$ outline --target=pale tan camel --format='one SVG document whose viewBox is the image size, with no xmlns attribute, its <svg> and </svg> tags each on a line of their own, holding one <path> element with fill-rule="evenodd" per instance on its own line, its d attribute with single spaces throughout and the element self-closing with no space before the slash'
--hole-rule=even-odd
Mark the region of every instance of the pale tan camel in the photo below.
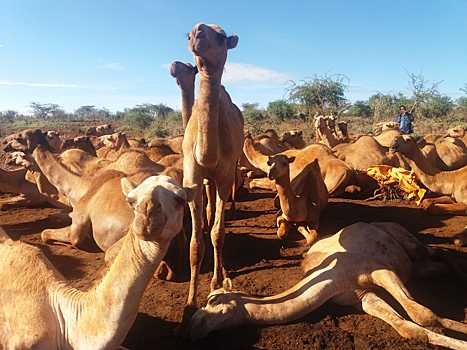
<svg viewBox="0 0 467 350">
<path fill-rule="evenodd" d="M 105 157 L 111 159 L 118 159 L 124 152 L 131 151 L 137 151 L 145 153 L 149 158 L 152 162 L 156 163 L 163 157 L 169 154 L 173 154 L 175 153 L 170 146 L 162 143 L 158 144 L 153 144 L 151 147 L 143 149 L 138 149 L 130 145 L 129 141 L 125 133 L 118 132 L 113 134 L 100 137 L 100 139 L 104 146 L 109 148 L 116 152 L 113 156 L 109 158 L 109 152 Z"/>
<path fill-rule="evenodd" d="M 402 135 L 395 138 L 389 149 L 393 152 L 399 152 L 406 156 L 412 169 L 422 184 L 432 192 L 442 197 L 435 198 L 427 198 L 422 201 L 422 207 L 427 210 L 430 214 L 437 215 L 447 214 L 456 215 L 467 215 L 467 166 L 456 170 L 448 171 L 441 171 L 428 161 L 418 146 L 414 138 L 409 135 Z"/>
<path fill-rule="evenodd" d="M 289 147 L 291 149 L 301 149 L 305 147 L 306 143 L 302 135 L 302 131 L 293 130 L 285 132 L 280 136 L 279 141 L 286 143 Z"/>
<path fill-rule="evenodd" d="M 127 205 L 130 204 L 133 218 L 124 242 L 117 257 L 104 276 L 93 288 L 85 292 L 73 288 L 53 266 L 38 248 L 6 238 L 0 238 L 0 282 L 2 286 L 0 293 L 2 304 L 0 311 L 0 349 L 117 349 L 124 340 L 137 315 L 140 302 L 147 285 L 168 249 L 171 240 L 181 229 L 185 202 L 191 199 L 194 191 L 189 188 L 182 188 L 167 176 L 155 176 L 147 179 L 137 187 L 125 178 L 121 179 L 120 191 L 124 192 Z"/>
<path fill-rule="evenodd" d="M 54 151 L 47 141 L 45 135 L 48 133 L 43 132 L 39 129 L 27 129 L 18 133 L 11 135 L 6 138 L 2 144 L 2 148 L 4 152 L 20 151 L 29 154 L 31 154 L 37 145 L 40 144 L 46 147 L 52 151 Z"/>
<path fill-rule="evenodd" d="M 467 144 L 467 126 L 465 125 L 459 125 L 457 126 L 456 126 L 447 130 L 446 132 L 446 136 L 455 138 L 460 139 L 466 144 Z"/>
<path fill-rule="evenodd" d="M 182 333 L 192 315 L 197 309 L 197 291 L 199 280 L 200 268 L 205 249 L 202 234 L 203 208 L 203 196 L 202 185 L 205 178 L 212 182 L 216 186 L 217 198 L 214 223 L 211 229 L 211 238 L 214 249 L 214 272 L 211 284 L 211 289 L 215 289 L 222 284 L 223 276 L 222 251 L 225 233 L 224 220 L 225 205 L 232 190 L 237 162 L 241 154 L 243 142 L 243 117 L 239 109 L 233 104 L 229 95 L 221 84 L 221 79 L 224 69 L 228 50 L 237 46 L 239 36 L 235 35 L 227 37 L 224 31 L 217 25 L 207 25 L 200 23 L 193 28 L 188 37 L 189 41 L 188 48 L 193 53 L 195 62 L 200 76 L 197 102 L 193 105 L 192 114 L 187 125 L 183 142 L 184 164 L 184 186 L 195 184 L 199 187 L 193 202 L 189 203 L 193 224 L 193 230 L 191 238 L 190 251 L 191 276 L 187 302 L 185 306 L 183 320 L 176 333 Z"/>
<path fill-rule="evenodd" d="M 344 228 L 335 234 L 317 241 L 308 251 L 302 264 L 306 276 L 292 288 L 275 296 L 257 297 L 232 290 L 230 281 L 226 281 L 223 288 L 210 293 L 205 307 L 197 311 L 190 322 L 190 332 L 193 340 L 205 337 L 212 331 L 232 328 L 248 325 L 271 325 L 291 322 L 313 311 L 328 301 L 339 305 L 353 306 L 388 323 L 404 338 L 414 338 L 434 345 L 455 349 L 467 349 L 467 342 L 433 332 L 425 327 L 438 327 L 467 333 L 467 324 L 437 316 L 428 308 L 415 301 L 404 285 L 412 273 L 417 273 L 416 266 L 420 263 L 434 271 L 447 270 L 447 266 L 433 261 L 431 248 L 424 245 L 399 224 L 392 222 L 374 223 L 370 224 L 359 222 Z M 385 296 L 381 289 L 387 291 L 406 311 L 411 320 L 405 319 L 384 300 Z M 412 265 L 412 260 L 418 263 Z"/>
<path fill-rule="evenodd" d="M 423 139 L 418 142 L 419 147 L 431 158 L 435 158 L 437 167 L 442 170 L 455 170 L 467 165 L 467 146 L 460 138 L 447 137 L 442 134 L 428 134 Z M 436 153 L 433 155 L 429 154 L 432 152 Z M 429 146 L 434 144 L 434 148 Z"/>
<path fill-rule="evenodd" d="M 126 178 L 137 185 L 150 176 L 161 174 L 155 168 L 140 168 L 134 175 L 114 170 L 103 170 L 91 176 L 87 175 L 77 175 L 64 166 L 54 154 L 44 150 L 39 145 L 33 153 L 35 161 L 52 186 L 58 189 L 61 195 L 66 197 L 74 210 L 68 215 L 71 219 L 71 225 L 55 229 L 46 229 L 42 231 L 41 238 L 43 242 L 62 242 L 70 244 L 75 247 L 80 248 L 87 237 L 92 237 L 99 248 L 106 252 L 106 261 L 110 262 L 117 253 L 133 217 L 131 209 L 126 205 L 124 195 L 118 190 L 120 179 Z M 174 271 L 165 263 L 158 272 L 158 278 L 175 278 L 176 271 Z M 162 174 L 172 175 L 181 183 L 183 175 L 170 168 L 161 168 L 165 169 Z M 177 269 L 181 268 L 182 263 L 175 262 Z M 182 239 L 177 239 L 176 244 L 182 244 Z M 185 235 L 182 231 L 179 235 Z"/>
<path fill-rule="evenodd" d="M 354 142 L 348 143 L 342 143 L 335 146 L 332 150 L 335 155 L 340 159 L 351 165 L 357 169 L 362 171 L 366 171 L 370 167 L 377 165 L 388 165 L 408 169 L 408 164 L 404 157 L 399 154 L 390 153 L 388 148 L 383 146 L 372 136 L 362 136 Z"/>
<path fill-rule="evenodd" d="M 182 95 L 182 113 L 183 129 L 185 130 L 192 113 L 192 109 L 195 101 L 195 90 L 194 86 L 195 82 L 195 77 L 198 72 L 197 66 L 193 66 L 187 62 L 184 63 L 179 61 L 176 61 L 171 64 L 170 73 L 175 79 L 178 86 L 180 87 Z"/>
<path fill-rule="evenodd" d="M 400 135 L 402 134 L 400 130 L 398 129 L 385 129 L 378 134 L 373 136 L 376 141 L 384 147 L 388 148 L 395 137 Z"/>
<path fill-rule="evenodd" d="M 78 136 L 78 137 L 67 139 L 61 143 L 61 146 L 60 146 L 63 151 L 65 150 L 72 149 L 79 149 L 87 152 L 91 155 L 95 157 L 97 157 L 96 149 L 89 136 Z"/>
<path fill-rule="evenodd" d="M 71 205 L 68 199 L 57 190 L 48 180 L 42 172 L 31 155 L 27 155 L 22 152 L 16 151 L 9 154 L 9 161 L 24 167 L 21 169 L 10 171 L 0 170 L 0 189 L 15 193 L 20 193 L 21 196 L 10 199 L 12 200 L 2 201 L 2 208 L 6 209 L 10 207 L 38 205 L 48 203 L 67 212 L 71 210 Z"/>
<path fill-rule="evenodd" d="M 111 124 L 107 124 L 98 126 L 92 127 L 90 127 L 86 129 L 85 134 L 87 136 L 94 136 L 99 137 L 105 135 L 109 135 L 115 133 L 115 132 Z"/>
<path fill-rule="evenodd" d="M 375 124 L 373 129 L 374 135 L 378 135 L 382 133 L 383 131 L 388 130 L 395 130 L 400 131 L 400 124 L 397 122 L 391 121 L 389 122 L 380 122 Z"/>
<path fill-rule="evenodd" d="M 295 161 L 290 164 L 290 177 L 291 181 L 310 163 L 317 159 L 321 172 L 321 176 L 326 186 L 331 197 L 335 197 L 340 196 L 346 193 L 358 193 L 377 186 L 376 182 L 364 173 L 356 170 L 344 161 L 339 159 L 333 154 L 331 149 L 325 145 L 320 143 L 313 143 L 300 150 L 288 150 L 281 153 L 289 157 L 295 157 Z M 260 153 L 252 145 L 251 138 L 245 138 L 244 146 L 243 150 L 246 157 L 251 163 L 255 167 L 266 173 L 269 171 L 267 166 L 268 156 Z M 250 188 L 259 188 L 275 190 L 275 184 L 267 178 L 259 178 L 249 181 Z"/>
<path fill-rule="evenodd" d="M 277 218 L 277 234 L 281 239 L 285 239 L 293 227 L 305 237 L 307 244 L 312 244 L 317 240 L 318 236 L 317 232 L 319 225 L 320 213 L 327 204 L 329 196 L 327 188 L 322 178 L 317 158 L 305 167 L 291 182 L 290 175 L 289 164 L 295 162 L 295 157 L 288 157 L 282 154 L 269 157 L 268 164 L 269 168 L 268 177 L 275 182 L 278 195 L 276 197 L 276 207 L 281 209 Z"/>
<path fill-rule="evenodd" d="M 330 129 L 327 120 L 324 116 L 316 116 L 315 121 L 316 141 L 324 144 L 331 148 L 343 142 L 343 140 L 338 139 L 335 129 Z"/>
<path fill-rule="evenodd" d="M 148 148 L 150 148 L 156 146 L 156 148 L 159 144 L 163 144 L 166 145 L 172 149 L 174 153 L 183 153 L 182 145 L 183 139 L 183 135 L 179 136 L 176 136 L 172 138 L 155 138 L 148 142 Z"/>
</svg>

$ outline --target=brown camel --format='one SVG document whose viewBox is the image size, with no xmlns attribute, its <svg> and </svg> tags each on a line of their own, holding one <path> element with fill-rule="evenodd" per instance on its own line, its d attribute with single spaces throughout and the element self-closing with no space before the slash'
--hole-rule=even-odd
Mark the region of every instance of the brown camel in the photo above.
<svg viewBox="0 0 467 350">
<path fill-rule="evenodd" d="M 117 349 L 124 340 L 136 317 L 142 296 L 157 267 L 167 252 L 171 240 L 181 229 L 185 203 L 192 198 L 193 189 L 181 187 L 170 178 L 165 176 L 155 176 L 147 179 L 137 187 L 125 178 L 121 178 L 120 191 L 124 193 L 125 203 L 133 213 L 125 240 L 115 260 L 103 277 L 93 288 L 85 292 L 73 288 L 53 266 L 38 248 L 7 238 L 4 230 L 0 228 L 0 274 L 2 308 L 0 308 L 0 349 Z"/>
<path fill-rule="evenodd" d="M 97 158 L 96 149 L 89 136 L 79 136 L 74 138 L 68 139 L 62 142 L 61 146 L 60 146 L 63 151 L 65 150 L 72 149 L 79 149 L 87 152 L 91 155 Z"/>
<path fill-rule="evenodd" d="M 327 204 L 329 196 L 328 190 L 321 176 L 319 165 L 317 159 L 308 165 L 295 177 L 291 184 L 290 175 L 289 164 L 295 162 L 295 157 L 288 157 L 282 154 L 269 157 L 268 164 L 269 168 L 268 177 L 275 182 L 278 195 L 276 197 L 276 206 L 281 209 L 277 218 L 278 233 L 279 238 L 284 239 L 288 236 L 290 230 L 293 226 L 306 238 L 307 244 L 312 244 L 317 240 L 320 213 Z"/>
<path fill-rule="evenodd" d="M 419 147 L 427 153 L 428 157 L 435 158 L 437 167 L 442 170 L 455 170 L 467 165 L 467 145 L 459 138 L 448 137 L 442 134 L 428 134 L 423 139 L 418 142 Z M 433 156 L 430 155 L 431 151 L 435 153 Z M 434 145 L 434 148 L 429 146 Z"/>
<path fill-rule="evenodd" d="M 327 120 L 324 116 L 316 116 L 315 121 L 316 141 L 324 144 L 331 148 L 343 142 L 343 140 L 340 140 L 337 136 L 337 134 L 334 129 L 329 128 Z"/>
<path fill-rule="evenodd" d="M 335 146 L 332 150 L 335 155 L 340 159 L 351 165 L 357 169 L 365 172 L 369 167 L 377 165 L 388 165 L 408 169 L 408 164 L 404 157 L 399 154 L 390 153 L 388 147 L 382 146 L 373 136 L 362 136 L 354 142 L 348 143 L 342 143 Z"/>
<path fill-rule="evenodd" d="M 90 127 L 86 129 L 85 134 L 87 136 L 94 136 L 99 137 L 105 135 L 109 135 L 115 133 L 115 132 L 111 124 L 107 124 L 98 126 L 92 127 Z"/>
<path fill-rule="evenodd" d="M 182 95 L 182 113 L 183 129 L 185 130 L 192 113 L 192 109 L 195 101 L 195 90 L 194 86 L 195 82 L 195 77 L 198 72 L 197 66 L 193 66 L 187 62 L 183 63 L 183 62 L 176 61 L 171 64 L 170 73 L 175 79 L 178 86 L 180 87 Z"/>
<path fill-rule="evenodd" d="M 288 150 L 281 153 L 289 157 L 295 157 L 295 161 L 290 164 L 290 177 L 291 181 L 309 164 L 318 158 L 319 167 L 321 171 L 321 176 L 326 186 L 331 197 L 336 197 L 348 193 L 358 193 L 378 185 L 366 173 L 355 170 L 352 166 L 339 159 L 333 154 L 331 149 L 325 145 L 320 143 L 313 143 L 300 150 Z M 267 164 L 268 156 L 260 153 L 253 146 L 251 139 L 246 137 L 243 150 L 246 157 L 251 163 L 255 167 L 266 173 L 269 171 Z M 267 178 L 258 178 L 250 181 L 250 188 L 261 188 L 275 190 L 275 184 Z"/>
<path fill-rule="evenodd" d="M 467 166 L 456 170 L 448 171 L 441 171 L 428 161 L 418 146 L 414 138 L 409 135 L 402 135 L 395 138 L 389 149 L 393 152 L 399 152 L 406 156 L 412 169 L 423 185 L 432 192 L 442 197 L 435 198 L 427 198 L 422 201 L 422 207 L 427 210 L 430 214 L 437 215 L 447 214 L 454 215 L 467 215 Z"/>
<path fill-rule="evenodd" d="M 173 153 L 183 153 L 182 145 L 183 139 L 183 135 L 179 136 L 176 136 L 172 138 L 155 138 L 148 142 L 148 148 L 150 148 L 156 146 L 156 147 L 162 144 L 166 145 L 172 149 Z"/>
<path fill-rule="evenodd" d="M 289 147 L 289 149 L 301 149 L 305 147 L 306 143 L 303 138 L 301 129 L 300 131 L 294 130 L 289 131 L 285 132 L 280 136 L 279 141 L 286 143 Z"/>
<path fill-rule="evenodd" d="M 205 337 L 212 331 L 248 325 L 271 325 L 291 322 L 313 311 L 328 301 L 339 305 L 352 306 L 388 323 L 404 338 L 414 338 L 434 345 L 455 349 L 467 349 L 467 342 L 436 333 L 426 327 L 438 327 L 467 333 L 467 324 L 437 316 L 431 310 L 415 301 L 404 285 L 410 275 L 419 272 L 416 267 L 420 264 L 434 272 L 448 271 L 448 265 L 432 260 L 432 250 L 420 242 L 409 232 L 395 222 L 371 223 L 359 222 L 344 228 L 335 234 L 319 240 L 306 253 L 302 265 L 305 271 L 305 277 L 293 287 L 277 295 L 264 297 L 250 296 L 240 292 L 232 291 L 231 282 L 226 280 L 223 288 L 210 293 L 206 306 L 195 313 L 190 323 L 190 332 L 193 340 Z M 388 296 L 381 291 L 388 292 L 403 308 L 410 318 L 406 319 L 384 300 Z M 412 261 L 418 262 L 412 265 Z"/>
<path fill-rule="evenodd" d="M 237 46 L 239 36 L 235 35 L 227 37 L 224 31 L 217 25 L 207 25 L 200 23 L 193 28 L 188 37 L 189 41 L 188 48 L 193 53 L 195 62 L 200 76 L 197 102 L 193 105 L 192 114 L 187 124 L 183 142 L 184 164 L 184 186 L 198 184 L 198 190 L 193 201 L 189 203 L 192 219 L 193 232 L 191 237 L 190 252 L 191 277 L 187 303 L 184 310 L 184 314 L 182 323 L 176 333 L 183 332 L 191 316 L 197 309 L 197 291 L 199 280 L 200 268 L 205 249 L 202 234 L 203 208 L 203 196 L 202 185 L 205 178 L 212 182 L 216 186 L 217 198 L 214 223 L 211 229 L 211 238 L 214 249 L 214 272 L 211 284 L 211 289 L 215 289 L 222 284 L 223 276 L 222 251 L 225 233 L 224 220 L 225 205 L 232 190 L 237 162 L 241 154 L 243 142 L 243 117 L 239 109 L 233 104 L 229 95 L 221 84 L 221 79 L 225 64 L 228 50 Z"/>
</svg>

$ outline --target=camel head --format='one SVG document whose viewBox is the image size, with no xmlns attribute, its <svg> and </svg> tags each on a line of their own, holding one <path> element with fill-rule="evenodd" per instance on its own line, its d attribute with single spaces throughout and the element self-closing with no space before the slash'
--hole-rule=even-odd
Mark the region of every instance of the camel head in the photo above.
<svg viewBox="0 0 467 350">
<path fill-rule="evenodd" d="M 238 36 L 234 34 L 228 38 L 226 34 L 219 26 L 212 24 L 207 25 L 199 22 L 191 31 L 188 36 L 189 43 L 187 48 L 194 54 L 194 59 L 199 70 L 217 68 L 222 72 L 226 61 L 228 49 L 236 48 L 238 41 Z"/>
<path fill-rule="evenodd" d="M 148 177 L 138 187 L 126 178 L 121 178 L 121 184 L 123 192 L 126 196 L 126 200 L 134 210 L 135 214 L 135 218 L 133 224 L 134 231 L 141 240 L 151 240 L 159 242 L 172 239 L 181 230 L 183 223 L 184 207 L 187 202 L 192 200 L 194 196 L 196 186 L 188 187 L 182 187 L 175 182 L 171 177 L 162 175 Z"/>
<path fill-rule="evenodd" d="M 206 337 L 212 331 L 235 328 L 243 325 L 249 316 L 244 306 L 243 297 L 246 295 L 240 292 L 232 291 L 232 285 L 230 279 L 226 278 L 223 282 L 223 288 L 215 290 L 208 295 L 207 305 L 195 312 L 190 321 L 188 328 L 193 341 Z"/>
<path fill-rule="evenodd" d="M 320 115 L 320 116 L 315 117 L 315 122 L 314 122 L 316 130 L 317 129 L 321 129 L 325 127 L 327 128 L 327 124 L 326 119 L 325 117 Z"/>
<path fill-rule="evenodd" d="M 271 180 L 275 180 L 281 178 L 285 176 L 289 176 L 289 164 L 295 161 L 295 157 L 288 157 L 282 154 L 280 154 L 270 157 L 269 155 L 267 164 L 270 167 L 268 173 L 268 178 Z"/>
<path fill-rule="evenodd" d="M 389 148 L 389 152 L 392 153 L 399 152 L 405 155 L 409 154 L 413 151 L 415 147 L 418 147 L 413 137 L 409 135 L 401 135 L 395 137 L 390 144 Z"/>
<path fill-rule="evenodd" d="M 446 137 L 461 138 L 463 138 L 465 134 L 467 127 L 467 126 L 461 125 L 448 129 L 446 132 Z"/>
<path fill-rule="evenodd" d="M 38 144 L 47 145 L 50 149 L 50 147 L 45 137 L 46 133 L 44 133 L 39 129 L 28 129 L 20 132 L 16 134 L 12 135 L 8 138 L 9 142 L 3 149 L 6 152 L 17 151 L 21 151 L 26 153 L 31 154 Z"/>
</svg>

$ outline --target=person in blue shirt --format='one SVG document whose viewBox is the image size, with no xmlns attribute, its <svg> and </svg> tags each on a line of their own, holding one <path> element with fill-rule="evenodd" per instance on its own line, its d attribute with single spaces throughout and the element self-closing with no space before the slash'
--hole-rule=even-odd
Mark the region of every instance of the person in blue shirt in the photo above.
<svg viewBox="0 0 467 350">
<path fill-rule="evenodd" d="M 402 104 L 400 107 L 400 114 L 396 117 L 395 122 L 398 122 L 400 130 L 406 134 L 414 133 L 413 132 L 413 128 L 412 123 L 414 120 L 414 118 L 412 114 L 408 112 L 407 111 L 406 107 Z"/>
</svg>

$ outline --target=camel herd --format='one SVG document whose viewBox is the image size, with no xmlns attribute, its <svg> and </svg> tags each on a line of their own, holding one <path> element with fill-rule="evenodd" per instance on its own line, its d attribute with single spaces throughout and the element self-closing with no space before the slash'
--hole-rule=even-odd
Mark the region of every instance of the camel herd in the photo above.
<svg viewBox="0 0 467 350">
<path fill-rule="evenodd" d="M 109 270 L 91 290 L 83 292 L 73 288 L 38 249 L 11 239 L 0 226 L 0 301 L 0 349 L 32 348 L 43 349 L 119 349 L 135 319 L 143 293 L 152 276 L 172 280 L 188 264 L 190 281 L 185 308 L 175 335 L 190 334 L 193 341 L 206 336 L 209 332 L 250 324 L 279 324 L 292 321 L 312 311 L 328 300 L 341 305 L 352 305 L 389 323 L 402 336 L 453 349 L 467 349 L 467 342 L 434 332 L 426 327 L 440 327 L 467 334 L 467 325 L 440 317 L 415 301 L 404 286 L 411 273 L 438 273 L 451 269 L 450 263 L 439 259 L 436 249 L 424 245 L 402 226 L 393 222 L 355 223 L 328 237 L 318 238 L 320 214 L 330 197 L 364 197 L 375 192 L 379 184 L 365 173 L 370 166 L 383 165 L 412 169 L 420 181 L 433 195 L 420 204 L 430 214 L 467 215 L 466 179 L 467 169 L 466 127 L 461 126 L 448 130 L 445 135 L 428 135 L 418 143 L 412 136 L 402 134 L 394 123 L 380 123 L 371 135 L 350 134 L 347 122 L 336 123 L 336 118 L 320 116 L 315 117 L 316 141 L 307 144 L 299 131 L 289 131 L 280 136 L 272 129 L 254 137 L 244 129 L 243 116 L 221 83 L 228 51 L 238 45 L 238 35 L 227 36 L 219 26 L 199 23 L 188 34 L 188 47 L 196 64 L 173 62 L 170 71 L 181 91 L 184 135 L 168 139 L 155 139 L 145 144 L 113 129 L 111 124 L 87 129 L 84 135 L 63 141 L 55 131 L 27 130 L 5 137 L 0 148 L 14 169 L 0 169 L 0 190 L 19 194 L 0 202 L 1 209 L 49 203 L 63 211 L 53 219 L 63 221 L 66 227 L 42 230 L 41 240 L 48 243 L 63 242 L 79 249 L 90 236 L 104 253 Z M 278 192 L 274 203 L 277 210 L 277 236 L 285 240 L 292 229 L 301 232 L 309 247 L 303 262 L 305 276 L 296 286 L 278 295 L 260 298 L 234 291 L 222 259 L 225 236 L 225 207 L 230 197 L 234 211 L 236 191 L 247 176 L 249 189 L 260 188 Z M 200 309 L 197 298 L 201 263 L 206 249 L 202 232 L 209 232 L 213 248 L 214 268 L 207 305 Z M 378 293 L 383 288 L 401 304 L 410 319 L 403 318 Z M 457 245 L 467 243 L 467 230 L 454 238 Z M 176 260 L 168 263 L 166 258 L 169 251 L 175 252 Z M 195 100 L 195 77 L 199 76 L 198 94 Z M 191 216 L 191 225 L 186 224 L 185 216 Z"/>
</svg>

